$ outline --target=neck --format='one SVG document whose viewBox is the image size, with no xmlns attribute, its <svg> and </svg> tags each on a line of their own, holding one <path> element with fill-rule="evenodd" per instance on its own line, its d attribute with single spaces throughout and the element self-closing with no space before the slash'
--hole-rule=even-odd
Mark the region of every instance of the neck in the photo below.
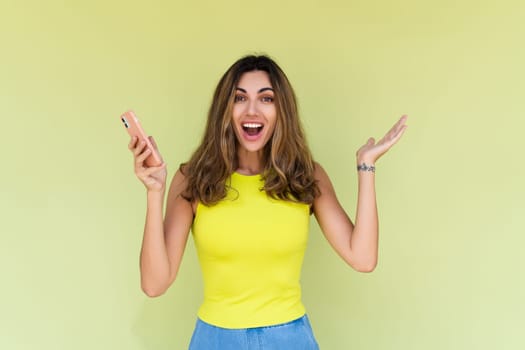
<svg viewBox="0 0 525 350">
<path fill-rule="evenodd" d="M 239 149 L 237 154 L 238 158 L 238 167 L 236 171 L 241 174 L 248 175 L 254 175 L 262 173 L 262 164 L 263 152 L 262 150 L 255 152 L 251 152 L 243 149 Z"/>
</svg>

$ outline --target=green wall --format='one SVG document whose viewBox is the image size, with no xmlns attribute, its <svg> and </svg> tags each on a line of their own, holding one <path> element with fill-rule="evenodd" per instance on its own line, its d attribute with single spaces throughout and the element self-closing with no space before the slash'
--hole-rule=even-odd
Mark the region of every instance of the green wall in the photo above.
<svg viewBox="0 0 525 350">
<path fill-rule="evenodd" d="M 117 118 L 127 108 L 135 109 L 147 131 L 156 137 L 171 174 L 199 143 L 212 91 L 221 75 L 234 60 L 247 53 L 264 52 L 276 58 L 293 83 L 299 99 L 303 121 L 313 153 L 328 172 L 347 211 L 354 218 L 356 199 L 355 151 L 370 136 L 380 137 L 401 114 L 409 114 L 409 127 L 400 143 L 377 163 L 377 182 L 380 217 L 380 262 L 374 274 L 359 274 L 347 266 L 329 247 L 314 220 L 303 272 L 304 300 L 322 350 L 351 349 L 524 349 L 525 339 L 520 333 L 525 323 L 524 230 L 524 167 L 525 6 L 522 1 L 321 1 L 65 1 L 2 1 L 0 13 L 0 110 L 2 136 L 0 265 L 2 269 L 0 300 L 0 349 L 186 349 L 201 298 L 202 283 L 192 240 L 188 245 L 179 276 L 165 297 L 150 300 L 140 291 L 138 260 L 145 209 L 145 190 L 133 174 L 127 136 Z"/>
</svg>

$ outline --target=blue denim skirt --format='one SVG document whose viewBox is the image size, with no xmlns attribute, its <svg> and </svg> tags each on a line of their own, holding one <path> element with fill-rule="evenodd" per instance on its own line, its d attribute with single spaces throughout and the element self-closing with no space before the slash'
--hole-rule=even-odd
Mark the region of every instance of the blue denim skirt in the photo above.
<svg viewBox="0 0 525 350">
<path fill-rule="evenodd" d="M 261 327 L 240 329 L 231 329 L 223 328 L 211 325 L 198 319 L 189 346 L 189 350 L 279 350 L 320 350 L 316 341 L 310 323 L 306 314 L 300 318 L 290 322 L 274 325 Z"/>
</svg>

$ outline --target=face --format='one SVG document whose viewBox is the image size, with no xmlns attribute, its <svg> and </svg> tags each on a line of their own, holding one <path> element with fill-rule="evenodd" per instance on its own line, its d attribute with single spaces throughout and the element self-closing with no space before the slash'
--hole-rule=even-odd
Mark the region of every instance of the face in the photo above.
<svg viewBox="0 0 525 350">
<path fill-rule="evenodd" d="M 274 92 L 267 73 L 264 71 L 254 71 L 244 73 L 241 77 L 236 87 L 236 91 L 233 109 L 232 123 L 241 149 L 251 152 L 256 152 L 262 150 L 273 134 L 277 118 L 276 113 L 276 108 L 274 102 Z"/>
</svg>

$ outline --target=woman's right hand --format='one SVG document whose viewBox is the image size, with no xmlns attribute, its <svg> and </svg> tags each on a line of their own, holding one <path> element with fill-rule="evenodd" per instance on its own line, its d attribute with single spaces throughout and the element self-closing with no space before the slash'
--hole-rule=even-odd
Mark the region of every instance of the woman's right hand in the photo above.
<svg viewBox="0 0 525 350">
<path fill-rule="evenodd" d="M 165 190 L 167 173 L 166 168 L 166 164 L 163 160 L 161 165 L 153 167 L 148 167 L 145 163 L 145 159 L 151 154 L 151 150 L 147 147 L 146 142 L 138 140 L 137 136 L 133 136 L 128 146 L 134 156 L 134 171 L 139 180 L 144 184 L 148 191 L 160 192 Z M 149 136 L 149 140 L 158 153 L 158 149 L 153 137 Z"/>
</svg>

